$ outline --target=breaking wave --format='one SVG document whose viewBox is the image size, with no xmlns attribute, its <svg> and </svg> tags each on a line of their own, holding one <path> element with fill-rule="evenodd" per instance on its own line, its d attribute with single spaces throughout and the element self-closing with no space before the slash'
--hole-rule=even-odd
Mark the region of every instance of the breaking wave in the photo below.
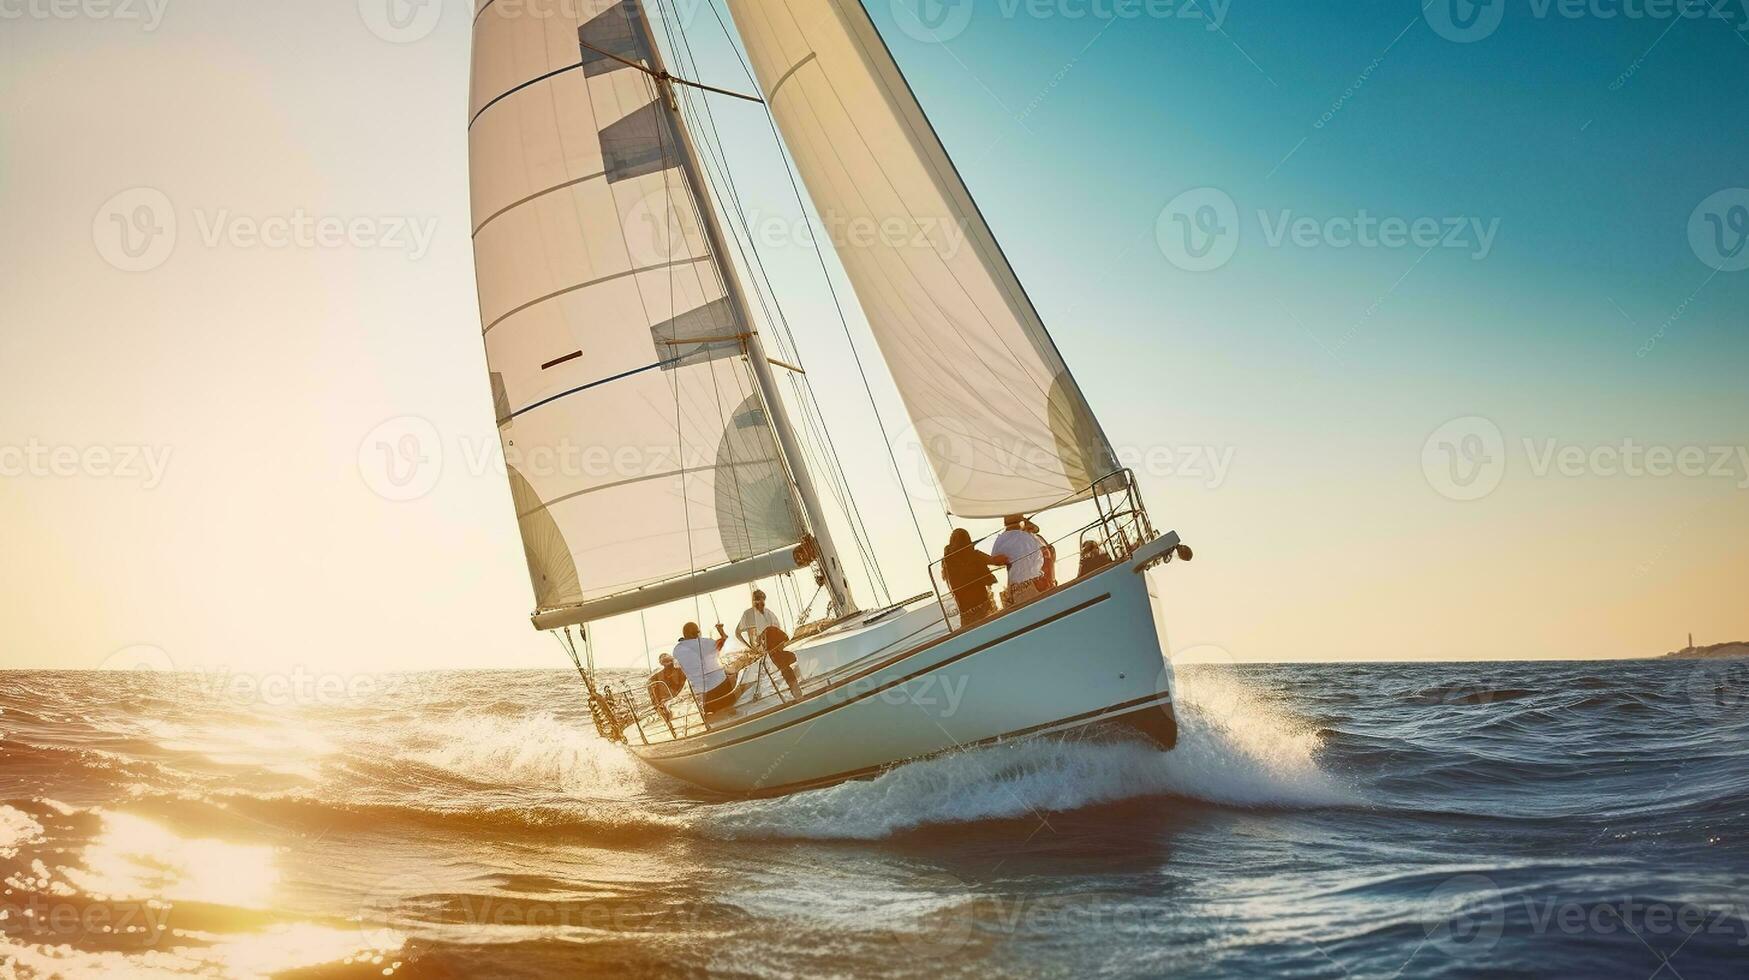
<svg viewBox="0 0 1749 980">
<path fill-rule="evenodd" d="M 1036 739 L 956 753 L 895 768 L 877 778 L 770 800 L 723 804 L 709 814 L 707 832 L 734 837 L 877 839 L 923 826 L 1025 817 L 1030 814 L 1066 811 L 1142 797 L 1169 796 L 1206 804 L 1272 809 L 1295 809 L 1358 805 L 1362 798 L 1320 767 L 1321 734 L 1234 678 L 1201 673 L 1178 680 L 1179 744 L 1169 754 L 1137 741 L 1108 741 L 1073 737 Z"/>
</svg>

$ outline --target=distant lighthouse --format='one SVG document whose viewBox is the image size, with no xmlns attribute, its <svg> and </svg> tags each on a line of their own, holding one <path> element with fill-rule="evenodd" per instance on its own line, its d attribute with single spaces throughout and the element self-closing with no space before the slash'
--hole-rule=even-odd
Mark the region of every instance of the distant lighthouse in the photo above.
<svg viewBox="0 0 1749 980">
<path fill-rule="evenodd" d="M 1688 641 L 1687 650 L 1694 650 L 1694 642 L 1692 633 L 1690 632 L 1688 635 Z"/>
</svg>

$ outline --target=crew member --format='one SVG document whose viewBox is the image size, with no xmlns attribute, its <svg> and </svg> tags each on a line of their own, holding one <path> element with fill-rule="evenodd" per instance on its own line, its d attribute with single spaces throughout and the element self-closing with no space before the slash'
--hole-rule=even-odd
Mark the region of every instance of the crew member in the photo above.
<svg viewBox="0 0 1749 980">
<path fill-rule="evenodd" d="M 713 641 L 702 638 L 699 625 L 689 622 L 683 626 L 682 637 L 673 649 L 673 658 L 684 673 L 689 685 L 700 701 L 701 709 L 706 717 L 731 706 L 738 692 L 733 678 L 728 677 L 720 664 L 718 654 L 728 638 L 721 623 L 716 625 L 717 638 Z"/>
<path fill-rule="evenodd" d="M 1006 559 L 1008 571 L 1008 587 L 1005 593 L 1005 608 L 1011 608 L 1029 601 L 1044 591 L 1045 563 L 1044 545 L 1041 537 L 1025 529 L 1026 519 L 1020 515 L 1010 515 L 1004 520 L 1005 528 L 993 541 L 990 550 L 992 556 Z"/>
<path fill-rule="evenodd" d="M 762 589 L 752 592 L 752 606 L 745 611 L 738 624 L 735 634 L 748 648 L 767 656 L 782 674 L 792 694 L 799 698 L 801 693 L 795 655 L 786 649 L 789 638 L 776 617 L 767 607 L 767 595 Z"/>
</svg>

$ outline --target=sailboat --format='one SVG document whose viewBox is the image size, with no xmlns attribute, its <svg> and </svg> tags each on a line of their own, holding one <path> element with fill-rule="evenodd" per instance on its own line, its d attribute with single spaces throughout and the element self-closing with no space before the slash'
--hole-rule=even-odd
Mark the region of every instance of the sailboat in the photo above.
<svg viewBox="0 0 1749 980">
<path fill-rule="evenodd" d="M 1177 534 L 1154 529 L 1133 474 L 1118 465 L 1116 453 L 869 15 L 857 0 L 726 0 L 755 95 L 670 73 L 689 56 L 683 23 L 649 0 L 476 0 L 469 135 L 477 286 L 491 390 L 534 596 L 533 625 L 558 637 L 582 676 L 596 729 L 655 769 L 710 791 L 738 796 L 775 795 L 876 775 L 899 764 L 981 745 L 1092 728 L 1173 747 L 1177 733 L 1158 579 L 1165 563 L 1192 556 Z M 759 260 L 734 233 L 739 212 L 727 160 L 698 137 L 715 129 L 706 99 L 760 102 L 820 219 L 902 231 L 836 251 L 919 441 L 949 517 L 963 522 L 1026 514 L 1076 527 L 1048 538 L 1069 563 L 1092 554 L 1093 567 L 1054 562 L 1042 593 L 981 619 L 963 615 L 935 562 L 929 592 L 859 605 L 820 485 L 825 482 L 861 551 L 873 546 L 854 528 L 855 501 L 811 421 L 805 371 L 770 354 L 788 326 L 754 276 Z M 740 686 L 731 707 L 705 715 L 695 691 L 659 705 L 636 682 L 616 687 L 594 664 L 601 624 L 763 581 L 802 581 L 828 597 L 823 614 L 793 630 L 799 690 L 778 681 L 769 657 L 743 656 L 728 667 Z"/>
</svg>

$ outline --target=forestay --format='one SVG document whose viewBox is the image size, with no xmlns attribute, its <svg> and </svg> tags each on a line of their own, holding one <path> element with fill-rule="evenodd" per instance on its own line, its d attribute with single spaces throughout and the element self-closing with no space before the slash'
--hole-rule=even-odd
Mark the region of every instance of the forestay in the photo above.
<svg viewBox="0 0 1749 980">
<path fill-rule="evenodd" d="M 1026 294 L 859 0 L 727 0 L 786 145 L 835 244 L 952 512 L 964 517 L 992 517 L 1044 508 L 1077 496 L 1117 468 L 1110 446 Z"/>
<path fill-rule="evenodd" d="M 479 5 L 474 31 L 470 140 L 473 223 L 479 298 L 492 391 L 539 615 L 576 622 L 686 594 L 685 581 L 722 587 L 796 567 L 788 554 L 804 538 L 793 491 L 743 352 L 748 327 L 727 297 L 719 257 L 712 254 L 681 166 L 679 135 L 649 75 L 618 60 L 649 64 L 648 38 L 625 5 L 607 0 L 500 0 Z"/>
</svg>

